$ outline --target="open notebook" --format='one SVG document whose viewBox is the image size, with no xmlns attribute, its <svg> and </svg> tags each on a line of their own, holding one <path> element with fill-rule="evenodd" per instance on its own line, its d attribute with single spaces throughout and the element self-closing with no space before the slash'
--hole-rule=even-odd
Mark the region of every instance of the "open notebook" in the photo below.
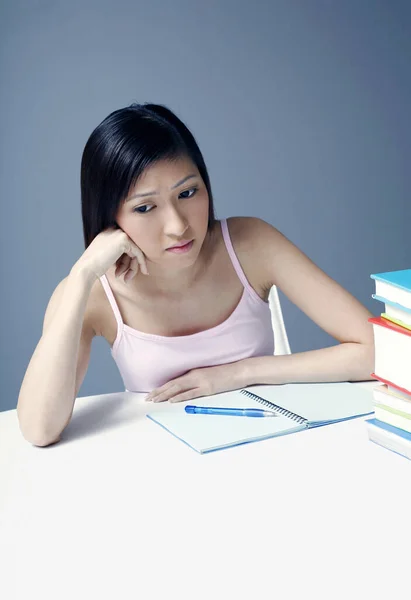
<svg viewBox="0 0 411 600">
<path fill-rule="evenodd" d="M 352 384 L 344 383 L 320 383 L 276 385 L 258 385 L 205 397 L 178 404 L 159 405 L 159 410 L 148 413 L 148 417 L 198 452 L 204 453 L 228 447 L 291 433 L 313 427 L 325 425 L 373 413 L 373 394 L 368 390 Z M 202 406 L 241 407 L 267 408 L 274 411 L 279 417 L 256 418 L 252 417 L 187 414 L 184 409 L 186 403 Z"/>
</svg>

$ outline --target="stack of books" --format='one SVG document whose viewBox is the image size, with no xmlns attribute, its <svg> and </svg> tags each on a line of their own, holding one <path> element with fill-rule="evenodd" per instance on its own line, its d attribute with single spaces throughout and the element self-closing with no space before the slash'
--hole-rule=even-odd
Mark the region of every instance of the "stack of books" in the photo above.
<svg viewBox="0 0 411 600">
<path fill-rule="evenodd" d="M 375 281 L 375 293 L 371 296 L 385 305 L 385 310 L 380 316 L 368 319 L 373 324 L 375 345 L 375 372 L 371 375 L 384 384 L 373 389 L 373 395 L 375 418 L 366 421 L 369 439 L 378 444 L 411 459 L 411 269 L 370 275 Z"/>
</svg>

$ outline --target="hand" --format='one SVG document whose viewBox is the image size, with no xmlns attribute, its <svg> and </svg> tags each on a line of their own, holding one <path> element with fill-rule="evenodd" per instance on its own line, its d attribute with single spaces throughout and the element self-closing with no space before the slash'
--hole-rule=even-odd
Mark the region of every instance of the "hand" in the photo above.
<svg viewBox="0 0 411 600">
<path fill-rule="evenodd" d="M 136 275 L 140 268 L 142 273 L 148 275 L 148 271 L 145 256 L 141 250 L 122 229 L 108 228 L 97 235 L 74 266 L 73 269 L 86 270 L 92 277 L 99 278 L 105 274 L 112 265 L 116 263 L 115 276 L 118 277 L 124 273 L 124 282 L 126 283 Z"/>
<path fill-rule="evenodd" d="M 230 363 L 223 365 L 194 369 L 179 377 L 168 382 L 162 386 L 151 391 L 145 398 L 146 401 L 160 402 L 168 400 L 172 402 L 186 401 L 203 396 L 206 396 L 241 388 L 242 386 L 240 377 L 242 370 L 241 361 Z"/>
</svg>

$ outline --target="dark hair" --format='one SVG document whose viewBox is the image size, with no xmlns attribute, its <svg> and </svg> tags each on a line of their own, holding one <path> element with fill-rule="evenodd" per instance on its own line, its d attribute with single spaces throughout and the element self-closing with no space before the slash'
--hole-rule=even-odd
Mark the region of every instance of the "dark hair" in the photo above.
<svg viewBox="0 0 411 600">
<path fill-rule="evenodd" d="M 209 197 L 209 211 L 208 230 L 215 222 L 213 198 L 207 169 L 201 152 L 191 132 L 173 112 L 163 105 L 134 103 L 127 107 L 114 111 L 99 124 L 89 137 L 83 152 L 81 164 L 81 199 L 84 241 L 86 249 L 98 233 L 109 227 L 116 226 L 115 217 L 120 206 L 145 169 L 162 159 L 173 160 L 186 156 L 194 162 L 206 186 Z"/>
</svg>

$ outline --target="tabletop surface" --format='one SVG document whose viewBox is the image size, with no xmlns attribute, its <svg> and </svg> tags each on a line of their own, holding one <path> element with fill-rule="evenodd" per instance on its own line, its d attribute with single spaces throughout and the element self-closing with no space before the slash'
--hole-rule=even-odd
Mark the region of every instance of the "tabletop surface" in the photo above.
<svg viewBox="0 0 411 600">
<path fill-rule="evenodd" d="M 411 461 L 369 442 L 363 418 L 200 455 L 145 417 L 146 412 L 165 408 L 163 404 L 144 403 L 143 394 L 123 392 L 77 398 L 71 422 L 57 445 L 41 448 L 30 445 L 21 436 L 15 410 L 0 413 L 0 597 L 9 600 L 89 599 L 214 598 L 398 598 L 409 588 L 410 553 Z M 360 383 L 371 391 L 376 382 Z"/>
</svg>

